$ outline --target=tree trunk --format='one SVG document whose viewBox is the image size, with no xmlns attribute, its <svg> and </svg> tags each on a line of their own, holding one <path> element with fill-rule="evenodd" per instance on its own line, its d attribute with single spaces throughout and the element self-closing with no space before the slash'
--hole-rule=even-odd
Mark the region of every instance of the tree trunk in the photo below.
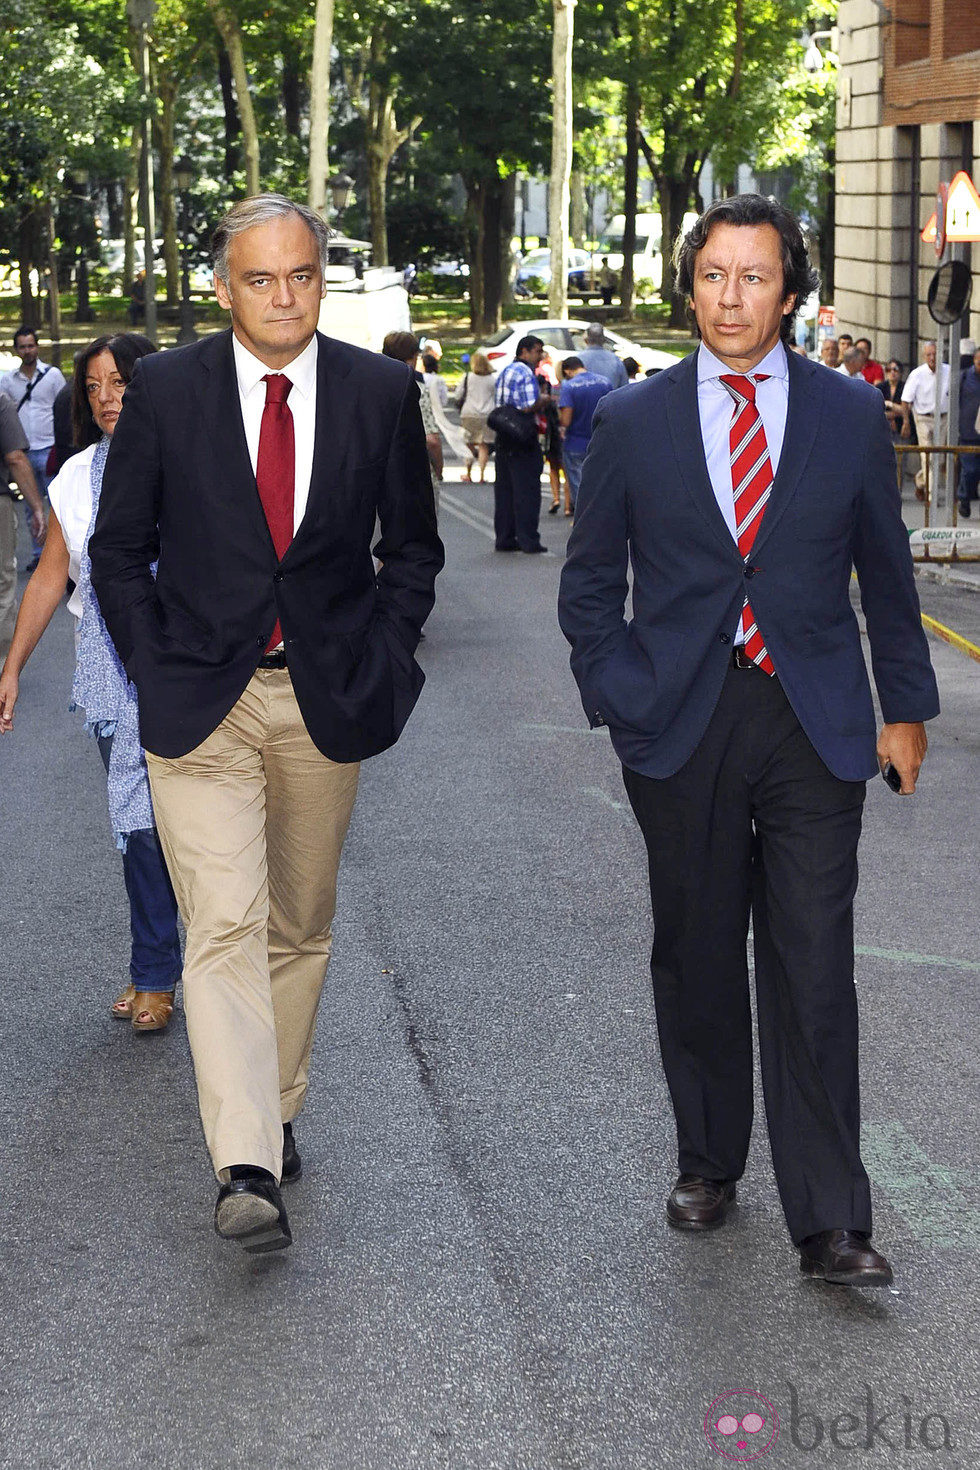
<svg viewBox="0 0 980 1470">
<path fill-rule="evenodd" d="M 310 114 L 308 200 L 309 205 L 326 220 L 328 212 L 328 147 L 330 112 L 330 62 L 332 46 L 334 0 L 317 0 L 316 8 L 312 64 L 310 76 Z"/>
<path fill-rule="evenodd" d="M 514 289 L 516 281 L 516 264 L 512 247 L 516 223 L 517 173 L 512 173 L 504 181 L 504 190 L 501 213 L 501 249 L 504 268 L 502 306 L 508 310 L 514 303 Z"/>
<path fill-rule="evenodd" d="M 225 183 L 231 184 L 234 174 L 240 166 L 240 157 L 239 140 L 241 132 L 240 118 L 235 100 L 231 65 L 226 47 L 220 37 L 217 47 L 218 77 L 222 97 L 224 121 L 224 167 Z"/>
<path fill-rule="evenodd" d="M 661 299 L 670 306 L 669 326 L 682 328 L 689 325 L 687 304 L 675 291 L 676 272 L 673 261 L 673 246 L 693 191 L 693 169 L 686 159 L 681 177 L 667 177 L 661 172 L 658 176 L 658 193 L 662 224 L 663 268 Z"/>
<path fill-rule="evenodd" d="M 368 186 L 368 196 L 372 250 L 372 263 L 376 266 L 388 266 L 388 248 L 386 214 L 386 187 L 388 166 L 382 143 L 377 138 L 370 138 L 367 144 Z"/>
<path fill-rule="evenodd" d="M 549 290 L 549 315 L 559 320 L 568 320 L 567 264 L 572 146 L 572 59 L 575 0 L 553 0 L 552 86 L 553 90 L 551 173 L 549 184 L 549 239 L 551 259 L 551 276 Z"/>
<path fill-rule="evenodd" d="M 282 52 L 281 93 L 285 128 L 287 133 L 294 138 L 299 138 L 301 133 L 302 91 L 301 69 L 298 51 L 292 45 L 287 43 Z"/>
<path fill-rule="evenodd" d="M 56 362 L 60 357 L 59 348 L 61 337 L 61 313 L 55 241 L 56 236 L 53 203 L 49 200 L 47 206 L 45 225 L 48 280 L 50 335 L 54 350 L 53 355 Z"/>
<path fill-rule="evenodd" d="M 575 168 L 570 175 L 570 224 L 569 231 L 571 244 L 582 249 L 588 233 L 587 222 L 587 204 L 584 177 L 581 170 Z"/>
<path fill-rule="evenodd" d="M 20 318 L 23 323 L 32 324 L 37 321 L 38 307 L 32 288 L 31 275 L 35 257 L 37 217 L 32 206 L 24 206 L 18 220 L 18 267 L 20 283 Z"/>
<path fill-rule="evenodd" d="M 483 278 L 483 186 L 481 181 L 471 179 L 465 181 L 467 192 L 466 219 L 466 233 L 469 271 L 468 282 L 468 292 L 470 304 L 470 327 L 473 334 L 478 334 L 483 317 L 484 303 Z"/>
<path fill-rule="evenodd" d="M 141 142 L 141 129 L 138 123 L 133 125 L 128 156 L 123 199 L 123 262 L 121 286 L 121 293 L 124 298 L 128 297 L 136 273 L 135 256 L 136 245 L 135 235 L 140 166 Z"/>
<path fill-rule="evenodd" d="M 260 193 L 260 156 L 258 132 L 249 86 L 241 29 L 236 14 L 224 0 L 208 0 L 208 6 L 228 53 L 241 125 L 244 149 L 247 194 L 251 196 Z"/>
<path fill-rule="evenodd" d="M 624 208 L 623 259 L 619 293 L 624 316 L 628 319 L 632 316 L 634 304 L 634 263 L 638 193 L 639 127 L 640 97 L 632 63 L 626 89 L 625 115 L 626 146 L 624 164 Z"/>
<path fill-rule="evenodd" d="M 174 134 L 176 86 L 170 75 L 163 76 L 157 68 L 157 91 L 161 104 L 155 127 L 160 169 L 161 204 L 161 218 L 167 306 L 177 306 L 180 299 L 180 254 L 177 226 L 177 215 L 174 173 Z"/>
<path fill-rule="evenodd" d="M 504 181 L 495 175 L 484 183 L 482 193 L 482 312 L 477 331 L 482 337 L 499 331 L 502 318 L 503 285 L 505 273 L 502 258 L 502 223 L 504 192 Z"/>
</svg>

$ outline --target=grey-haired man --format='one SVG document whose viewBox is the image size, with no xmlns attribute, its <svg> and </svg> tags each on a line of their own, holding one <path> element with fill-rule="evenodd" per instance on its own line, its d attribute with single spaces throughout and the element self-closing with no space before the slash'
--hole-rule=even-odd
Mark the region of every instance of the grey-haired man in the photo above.
<svg viewBox="0 0 980 1470">
<path fill-rule="evenodd" d="M 238 203 L 220 224 L 214 239 L 216 297 L 231 314 L 231 331 L 143 361 L 128 390 L 108 461 L 91 553 L 94 586 L 115 645 L 139 693 L 141 724 L 157 823 L 187 930 L 184 997 L 205 1135 L 221 1186 L 214 1220 L 217 1231 L 253 1253 L 279 1249 L 292 1241 L 278 1183 L 301 1172 L 291 1126 L 304 1101 L 318 1003 L 329 957 L 339 859 L 356 792 L 360 761 L 395 743 L 424 682 L 413 657 L 442 563 L 417 388 L 408 367 L 317 333 L 328 234 L 318 215 L 280 196 L 264 194 Z M 376 574 L 371 541 L 377 518 L 381 526 Z"/>
</svg>

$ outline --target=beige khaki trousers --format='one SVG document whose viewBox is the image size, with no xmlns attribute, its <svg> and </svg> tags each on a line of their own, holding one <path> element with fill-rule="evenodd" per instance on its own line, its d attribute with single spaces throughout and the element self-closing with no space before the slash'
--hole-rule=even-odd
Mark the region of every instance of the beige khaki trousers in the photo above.
<svg viewBox="0 0 980 1470">
<path fill-rule="evenodd" d="M 16 595 L 17 587 L 17 507 L 12 497 L 0 491 L 0 660 L 5 657 L 9 649 L 16 621 L 17 605 Z"/>
<path fill-rule="evenodd" d="M 935 420 L 933 415 L 920 415 L 913 409 L 913 415 L 918 443 L 924 446 L 932 446 L 934 441 Z M 920 456 L 920 468 L 915 477 L 916 486 L 920 489 L 924 488 L 926 481 L 926 456 Z M 937 474 L 937 466 L 934 462 L 930 471 L 930 489 L 935 490 Z M 941 442 L 946 442 L 947 416 L 943 415 L 941 421 Z"/>
<path fill-rule="evenodd" d="M 206 1142 L 219 1180 L 231 1165 L 258 1165 L 281 1178 L 282 1122 L 293 1120 L 303 1105 L 319 1000 L 330 954 L 338 865 L 356 794 L 359 764 L 335 764 L 320 753 L 308 735 L 286 670 L 259 670 L 231 712 L 203 743 L 182 758 L 165 759 L 146 752 L 156 822 L 187 933 L 183 979 L 185 1012 Z"/>
</svg>

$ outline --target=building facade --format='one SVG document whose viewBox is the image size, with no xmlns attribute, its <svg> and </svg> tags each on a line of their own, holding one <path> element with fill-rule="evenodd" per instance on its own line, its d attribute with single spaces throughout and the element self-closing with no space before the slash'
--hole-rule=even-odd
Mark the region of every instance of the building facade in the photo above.
<svg viewBox="0 0 980 1470">
<path fill-rule="evenodd" d="M 908 367 L 920 361 L 922 346 L 936 331 L 925 305 L 929 283 L 937 265 L 934 247 L 920 240 L 920 232 L 935 208 L 937 186 L 963 168 L 980 185 L 980 0 L 841 0 L 838 17 L 840 65 L 837 120 L 835 301 L 838 330 L 871 337 L 878 360 L 894 355 Z M 974 291 L 971 315 L 962 325 L 963 336 L 980 340 L 980 287 Z M 962 259 L 980 267 L 980 244 L 956 247 Z"/>
</svg>

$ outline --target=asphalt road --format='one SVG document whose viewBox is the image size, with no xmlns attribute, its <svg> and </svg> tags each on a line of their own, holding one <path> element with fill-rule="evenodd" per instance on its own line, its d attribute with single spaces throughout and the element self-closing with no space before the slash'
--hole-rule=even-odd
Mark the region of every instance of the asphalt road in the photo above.
<svg viewBox="0 0 980 1470">
<path fill-rule="evenodd" d="M 555 558 L 493 555 L 489 487 L 446 486 L 441 520 L 449 557 L 422 655 L 429 682 L 402 742 L 366 767 L 342 873 L 336 945 L 321 1016 L 313 1085 L 297 1134 L 306 1174 L 287 1196 L 295 1247 L 257 1263 L 219 1241 L 210 1228 L 214 1189 L 200 1134 L 182 1012 L 164 1036 L 136 1036 L 107 1015 L 126 975 L 127 923 L 121 873 L 108 828 L 100 760 L 68 706 L 71 622 L 62 609 L 25 676 L 14 735 L 0 742 L 3 995 L 0 1465 L 5 1470 L 174 1466 L 182 1470 L 678 1470 L 724 1464 L 702 1427 L 710 1404 L 762 1409 L 768 1426 L 742 1450 L 769 1466 L 976 1466 L 980 1458 L 980 1248 L 977 865 L 980 667 L 938 641 L 932 645 L 943 697 L 919 796 L 901 801 L 876 781 L 869 792 L 856 927 L 863 1042 L 865 1152 L 876 1190 L 876 1237 L 897 1268 L 893 1292 L 853 1293 L 802 1281 L 779 1211 L 761 1117 L 734 1222 L 713 1237 L 679 1237 L 662 1222 L 674 1151 L 670 1110 L 659 1069 L 648 977 L 649 918 L 641 849 L 606 735 L 587 731 L 553 612 L 567 522 L 542 518 Z M 945 623 L 971 593 L 942 590 Z M 761 1452 L 775 1409 L 779 1439 Z"/>
</svg>

